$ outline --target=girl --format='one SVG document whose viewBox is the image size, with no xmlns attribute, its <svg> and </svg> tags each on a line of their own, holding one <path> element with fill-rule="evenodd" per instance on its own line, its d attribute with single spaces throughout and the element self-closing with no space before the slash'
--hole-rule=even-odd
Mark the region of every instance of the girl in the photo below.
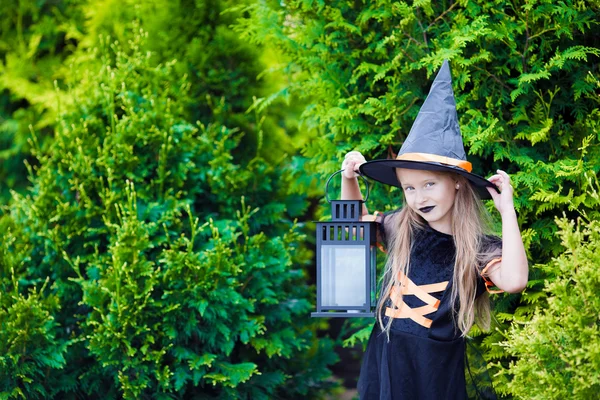
<svg viewBox="0 0 600 400">
<path fill-rule="evenodd" d="M 484 329 L 490 328 L 490 304 L 486 291 L 515 293 L 523 290 L 527 283 L 528 265 L 513 203 L 513 192 L 509 176 L 501 170 L 487 180 L 471 172 L 471 165 L 466 159 L 457 119 L 448 63 L 444 62 L 408 136 L 395 160 L 376 160 L 367 162 L 359 152 L 353 151 L 346 155 L 342 165 L 342 199 L 362 199 L 356 177 L 357 171 L 380 182 L 401 188 L 406 203 L 401 209 L 376 217 L 381 241 L 387 246 L 387 258 L 381 294 L 377 307 L 377 319 L 364 355 L 358 386 L 360 399 L 467 399 L 464 369 L 465 337 L 475 321 Z M 481 200 L 491 198 L 502 219 L 502 239 L 486 234 L 485 210 Z M 501 291 L 490 291 L 495 284 Z M 369 218 L 364 207 L 364 219 Z"/>
</svg>

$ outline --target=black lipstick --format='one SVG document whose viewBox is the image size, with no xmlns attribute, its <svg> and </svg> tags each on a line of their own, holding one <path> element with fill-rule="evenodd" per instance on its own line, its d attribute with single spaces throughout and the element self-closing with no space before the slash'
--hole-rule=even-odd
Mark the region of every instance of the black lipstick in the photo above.
<svg viewBox="0 0 600 400">
<path fill-rule="evenodd" d="M 429 207 L 424 207 L 419 209 L 421 212 L 426 213 L 430 212 L 435 206 L 427 206 Z"/>
</svg>

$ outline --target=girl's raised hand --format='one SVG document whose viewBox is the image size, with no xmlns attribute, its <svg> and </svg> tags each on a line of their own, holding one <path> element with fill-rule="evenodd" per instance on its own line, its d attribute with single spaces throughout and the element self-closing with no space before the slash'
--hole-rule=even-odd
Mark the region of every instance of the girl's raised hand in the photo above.
<svg viewBox="0 0 600 400">
<path fill-rule="evenodd" d="M 367 161 L 360 152 L 356 151 L 351 151 L 345 155 L 344 160 L 340 169 L 344 169 L 343 176 L 346 178 L 351 179 L 357 177 L 358 175 L 357 173 L 360 166 Z"/>
<path fill-rule="evenodd" d="M 497 174 L 496 174 L 487 179 L 499 188 L 500 192 L 499 194 L 493 189 L 488 187 L 486 188 L 491 195 L 497 210 L 502 214 L 506 212 L 514 212 L 513 193 L 513 188 L 511 184 L 509 175 L 505 172 L 501 170 L 497 170 Z"/>
</svg>

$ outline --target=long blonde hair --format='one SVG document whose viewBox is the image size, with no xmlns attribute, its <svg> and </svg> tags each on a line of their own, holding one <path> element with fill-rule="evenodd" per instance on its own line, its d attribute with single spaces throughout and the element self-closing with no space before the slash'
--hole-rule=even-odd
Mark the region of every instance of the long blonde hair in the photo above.
<svg viewBox="0 0 600 400">
<path fill-rule="evenodd" d="M 482 239 L 490 225 L 490 218 L 481 200 L 467 179 L 458 174 L 443 172 L 436 173 L 451 175 L 452 179 L 460 184 L 451 210 L 453 217 L 460 214 L 461 218 L 452 218 L 452 232 L 456 250 L 451 297 L 452 305 L 458 298 L 459 302 L 458 312 L 453 308 L 455 325 L 461 332 L 461 336 L 466 336 L 475 321 L 481 329 L 488 330 L 490 325 L 490 303 L 487 292 L 476 298 L 478 266 L 489 254 L 482 252 Z M 408 206 L 404 206 L 400 211 L 389 216 L 389 221 L 385 221 L 385 227 L 388 240 L 388 256 L 383 277 L 383 288 L 377 306 L 377 318 L 381 328 L 388 336 L 393 319 L 389 318 L 387 324 L 383 322 L 382 311 L 394 285 L 400 288 L 399 271 L 408 276 L 411 267 L 410 260 L 413 233 L 418 229 L 424 229 L 427 222 Z"/>
</svg>

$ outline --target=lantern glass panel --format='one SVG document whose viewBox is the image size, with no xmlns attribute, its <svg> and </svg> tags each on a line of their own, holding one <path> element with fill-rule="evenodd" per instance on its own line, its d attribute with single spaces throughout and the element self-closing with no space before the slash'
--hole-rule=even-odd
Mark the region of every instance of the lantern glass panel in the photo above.
<svg viewBox="0 0 600 400">
<path fill-rule="evenodd" d="M 321 248 L 321 305 L 323 308 L 344 306 L 355 307 L 363 307 L 366 303 L 366 280 L 367 276 L 366 269 L 366 253 L 367 247 L 363 245 L 323 245 Z"/>
</svg>

